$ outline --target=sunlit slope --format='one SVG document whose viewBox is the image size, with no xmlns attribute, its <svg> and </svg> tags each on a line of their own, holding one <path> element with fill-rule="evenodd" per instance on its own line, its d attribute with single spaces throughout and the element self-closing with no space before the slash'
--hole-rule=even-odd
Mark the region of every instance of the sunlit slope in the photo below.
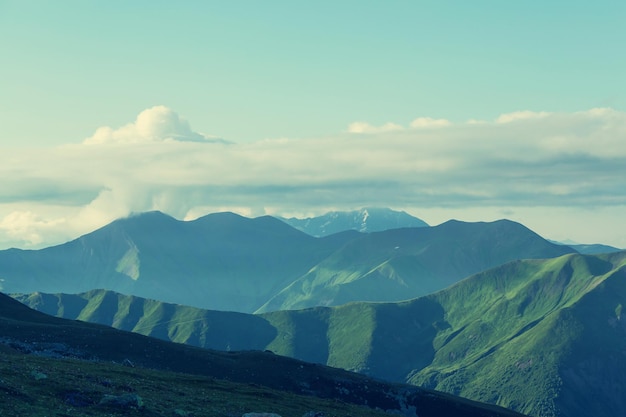
<svg viewBox="0 0 626 417">
<path fill-rule="evenodd" d="M 353 301 L 400 301 L 425 295 L 445 288 L 465 277 L 516 259 L 551 258 L 576 251 L 568 247 L 550 243 L 522 225 L 508 220 L 501 220 L 489 223 L 471 223 L 452 221 L 431 228 L 408 228 L 372 233 L 351 241 L 320 263 L 265 304 L 256 312 L 338 305 Z"/>
<path fill-rule="evenodd" d="M 504 405 L 528 414 L 545 416 L 570 415 L 611 415 L 610 410 L 616 406 L 623 412 L 626 408 L 607 391 L 588 402 L 575 405 L 563 400 L 570 392 L 582 399 L 596 390 L 597 379 L 577 380 L 567 377 L 568 369 L 586 361 L 591 353 L 606 367 L 617 367 L 619 373 L 626 372 L 626 362 L 614 362 L 603 350 L 622 352 L 626 346 L 626 332 L 617 329 L 621 323 L 615 312 L 619 305 L 626 301 L 625 252 L 613 255 L 593 256 L 571 255 L 552 260 L 517 262 L 482 273 L 431 297 L 441 305 L 445 312 L 441 324 L 446 329 L 439 332 L 432 342 L 436 352 L 430 366 L 417 370 L 407 378 L 409 382 Z M 621 288 L 606 299 L 601 295 L 612 285 Z M 614 388 L 624 396 L 626 385 L 619 382 Z M 590 331 L 602 334 L 602 338 L 589 338 Z M 604 338 L 612 339 L 609 346 L 599 341 Z M 578 352 L 581 345 L 589 349 L 587 353 Z M 589 314 L 580 315 L 581 309 L 590 309 Z M 589 304 L 587 300 L 600 297 L 596 303 Z M 602 379 L 602 372 L 593 377 Z"/>
</svg>

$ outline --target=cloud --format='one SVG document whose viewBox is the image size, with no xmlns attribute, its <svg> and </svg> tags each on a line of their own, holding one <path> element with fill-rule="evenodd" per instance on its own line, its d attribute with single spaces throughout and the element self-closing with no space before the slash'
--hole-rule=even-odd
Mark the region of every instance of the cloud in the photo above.
<svg viewBox="0 0 626 417">
<path fill-rule="evenodd" d="M 3 185 L 0 189 L 0 247 L 11 245 L 30 247 L 60 242 L 90 231 L 130 212 L 161 210 L 179 218 L 192 218 L 211 208 L 232 210 L 241 213 L 318 213 L 330 209 L 351 209 L 366 206 L 388 206 L 407 209 L 419 216 L 421 210 L 475 210 L 492 206 L 492 213 L 513 212 L 518 216 L 530 207 L 581 209 L 581 225 L 591 209 L 626 206 L 626 189 L 623 184 L 626 173 L 626 113 L 608 109 L 595 109 L 572 113 L 552 113 L 533 116 L 528 113 L 490 122 L 448 124 L 432 119 L 420 123 L 438 128 L 360 128 L 363 136 L 347 132 L 333 136 L 310 139 L 273 139 L 237 144 L 188 140 L 195 137 L 188 124 L 167 108 L 158 107 L 143 111 L 133 123 L 100 136 L 100 143 L 112 143 L 116 146 L 95 146 L 91 143 L 65 145 L 54 149 L 0 150 L 5 157 L 0 167 Z M 614 225 L 603 231 L 608 235 L 618 235 Z M 605 223 L 624 221 L 607 217 Z"/>
<path fill-rule="evenodd" d="M 451 125 L 450 121 L 446 119 L 435 119 L 428 117 L 421 117 L 417 118 L 410 123 L 410 128 L 431 128 L 446 127 Z"/>
<path fill-rule="evenodd" d="M 496 120 L 496 123 L 509 123 L 513 122 L 526 120 L 531 119 L 538 119 L 546 117 L 551 114 L 547 112 L 520 111 L 516 112 L 508 113 L 500 115 Z"/>
<path fill-rule="evenodd" d="M 46 232 L 62 226 L 67 220 L 62 218 L 47 220 L 29 211 L 13 211 L 0 220 L 0 231 L 6 232 L 9 241 L 15 240 L 23 242 L 30 246 L 36 246 L 44 242 L 44 238 Z"/>
<path fill-rule="evenodd" d="M 381 133 L 395 131 L 404 129 L 403 127 L 397 124 L 391 123 L 387 123 L 383 125 L 379 126 L 375 126 L 370 124 L 366 122 L 352 122 L 348 127 L 347 132 L 352 133 L 363 133 L 367 134 L 376 133 Z"/>
<path fill-rule="evenodd" d="M 112 128 L 107 126 L 98 128 L 95 133 L 83 142 L 90 145 L 112 143 L 125 144 L 145 142 L 171 141 L 194 142 L 215 142 L 224 140 L 214 137 L 205 135 L 191 130 L 188 122 L 180 117 L 177 113 L 164 106 L 157 106 L 144 110 L 139 114 L 134 122 L 117 129 Z"/>
<path fill-rule="evenodd" d="M 354 122 L 349 125 L 347 131 L 348 133 L 363 134 L 377 134 L 405 130 L 404 126 L 390 122 L 380 126 L 376 126 L 367 122 L 359 121 L 358 122 Z M 409 126 L 413 129 L 424 129 L 446 127 L 451 125 L 450 121 L 446 119 L 436 119 L 429 117 L 419 117 L 412 121 Z"/>
</svg>

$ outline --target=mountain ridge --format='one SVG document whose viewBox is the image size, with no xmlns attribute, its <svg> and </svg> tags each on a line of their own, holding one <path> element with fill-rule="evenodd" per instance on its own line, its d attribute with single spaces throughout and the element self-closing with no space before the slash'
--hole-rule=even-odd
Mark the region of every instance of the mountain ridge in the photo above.
<svg viewBox="0 0 626 417">
<path fill-rule="evenodd" d="M 626 326 L 620 306 L 626 305 L 626 250 L 615 254 L 593 255 L 567 254 L 554 259 L 517 260 L 471 276 L 442 291 L 412 300 L 395 303 L 352 303 L 336 307 L 323 307 L 249 315 L 220 312 L 192 311 L 180 305 L 177 315 L 145 317 L 145 323 L 169 325 L 149 334 L 172 338 L 179 342 L 203 343 L 219 349 L 268 349 L 280 354 L 359 372 L 388 380 L 405 382 L 511 408 L 533 416 L 572 417 L 582 415 L 609 417 L 626 412 L 626 402 L 614 398 L 626 398 L 626 385 L 621 378 L 626 372 Z M 58 297 L 40 295 L 31 297 L 31 302 L 48 297 L 47 306 L 59 306 Z"/>
<path fill-rule="evenodd" d="M 271 216 L 250 219 L 231 213 L 213 213 L 190 222 L 177 220 L 160 212 L 148 212 L 117 220 L 93 232 L 61 245 L 34 251 L 10 250 L 0 251 L 0 291 L 26 293 L 38 291 L 73 293 L 102 288 L 168 302 L 224 311 L 254 312 L 339 304 L 355 301 L 396 301 L 415 297 L 439 290 L 477 271 L 517 258 L 557 256 L 575 250 L 551 244 L 521 225 L 509 221 L 474 223 L 451 221 L 435 227 L 403 228 L 363 234 L 352 230 L 317 238 L 300 231 Z"/>
<path fill-rule="evenodd" d="M 341 370 L 303 362 L 260 351 L 226 353 L 203 349 L 164 341 L 95 324 L 52 317 L 31 309 L 0 293 L 0 352 L 0 369 L 7 371 L 0 383 L 0 393 L 9 400 L 0 410 L 42 408 L 41 394 L 47 401 L 47 406 L 62 405 L 64 412 L 94 415 L 135 415 L 135 408 L 143 415 L 165 415 L 152 402 L 145 405 L 139 396 L 148 390 L 147 384 L 164 379 L 165 374 L 146 371 L 168 371 L 169 385 L 157 387 L 160 400 L 185 395 L 171 391 L 177 387 L 173 384 L 196 374 L 195 382 L 203 384 L 204 392 L 220 380 L 223 391 L 233 395 L 244 386 L 270 398 L 266 403 L 286 409 L 295 408 L 286 401 L 311 402 L 308 398 L 318 398 L 317 404 L 330 408 L 332 403 L 323 399 L 366 407 L 361 411 L 369 415 L 382 415 L 384 410 L 397 415 L 434 417 L 444 414 L 453 414 L 465 417 L 512 417 L 521 415 L 508 410 L 406 385 L 390 384 Z M 100 393 L 115 390 L 126 395 L 131 391 L 134 404 L 121 409 L 108 408 L 92 398 Z M 111 381 L 120 379 L 121 370 L 127 383 L 117 389 Z M 218 414 L 201 411 L 199 415 L 233 415 L 223 410 Z M 31 373 L 30 378 L 19 375 L 24 365 Z M 186 415 L 190 413 L 170 409 L 170 415 Z M 27 386 L 39 395 L 31 399 L 26 390 Z M 341 415 L 352 415 L 346 406 Z M 14 361 L 8 367 L 5 358 Z M 210 408 L 213 398 L 203 408 Z M 95 389 L 82 389 L 88 384 Z M 187 406 L 194 401 L 187 398 Z M 127 381 L 134 381 L 131 388 Z"/>
</svg>

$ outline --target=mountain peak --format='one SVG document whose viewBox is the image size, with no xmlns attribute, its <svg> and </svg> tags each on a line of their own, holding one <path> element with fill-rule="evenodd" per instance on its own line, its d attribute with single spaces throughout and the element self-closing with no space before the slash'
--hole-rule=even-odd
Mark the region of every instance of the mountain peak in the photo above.
<svg viewBox="0 0 626 417">
<path fill-rule="evenodd" d="M 358 210 L 348 211 L 332 211 L 320 216 L 300 219 L 298 218 L 279 218 L 283 221 L 295 228 L 313 236 L 320 237 L 349 230 L 354 230 L 365 233 L 374 232 L 407 227 L 428 227 L 427 223 L 420 219 L 410 215 L 403 211 L 396 211 L 389 208 L 366 207 Z"/>
</svg>

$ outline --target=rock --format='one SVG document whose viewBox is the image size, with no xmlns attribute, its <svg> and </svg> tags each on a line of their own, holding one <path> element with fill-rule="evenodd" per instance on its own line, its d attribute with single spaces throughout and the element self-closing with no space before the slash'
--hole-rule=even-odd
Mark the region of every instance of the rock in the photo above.
<svg viewBox="0 0 626 417">
<path fill-rule="evenodd" d="M 106 395 L 100 400 L 99 405 L 104 406 L 120 408 L 131 408 L 138 409 L 143 407 L 143 401 L 139 395 L 133 394 L 124 394 L 119 396 L 113 395 Z"/>
<path fill-rule="evenodd" d="M 31 372 L 31 376 L 36 380 L 39 381 L 45 379 L 47 379 L 47 375 L 44 373 L 34 370 Z"/>
<path fill-rule="evenodd" d="M 310 411 L 306 413 L 301 417 L 326 417 L 326 416 L 323 412 L 315 411 Z"/>
</svg>

